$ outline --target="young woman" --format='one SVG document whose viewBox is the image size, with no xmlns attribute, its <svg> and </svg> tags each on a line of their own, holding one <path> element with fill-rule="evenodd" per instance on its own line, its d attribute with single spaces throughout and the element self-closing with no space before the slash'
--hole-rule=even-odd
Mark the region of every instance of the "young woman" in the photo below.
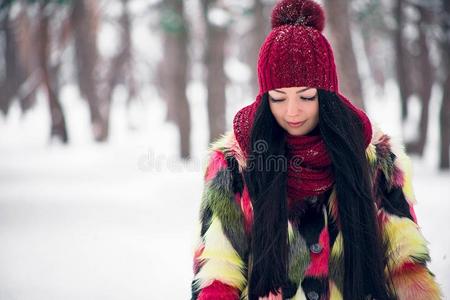
<svg viewBox="0 0 450 300">
<path fill-rule="evenodd" d="M 258 62 L 259 93 L 254 102 L 240 110 L 234 118 L 233 129 L 211 145 L 209 161 L 205 173 L 205 184 L 200 213 L 201 228 L 199 245 L 194 256 L 194 279 L 192 283 L 192 299 L 351 299 L 441 299 L 440 290 L 427 266 L 430 258 L 426 242 L 419 229 L 413 208 L 415 200 L 411 185 L 410 161 L 402 149 L 391 142 L 389 136 L 374 128 L 364 112 L 357 108 L 339 92 L 335 65 L 331 46 L 323 35 L 324 17 L 322 7 L 310 0 L 283 0 L 276 5 L 272 13 L 272 30 L 261 47 Z"/>
</svg>

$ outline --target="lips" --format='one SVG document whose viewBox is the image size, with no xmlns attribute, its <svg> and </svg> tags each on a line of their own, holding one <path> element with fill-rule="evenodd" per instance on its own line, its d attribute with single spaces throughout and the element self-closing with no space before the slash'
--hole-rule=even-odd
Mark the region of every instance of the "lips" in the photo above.
<svg viewBox="0 0 450 300">
<path fill-rule="evenodd" d="M 286 122 L 290 125 L 288 126 L 295 127 L 299 127 L 303 125 L 306 121 L 303 121 L 299 122 Z"/>
</svg>

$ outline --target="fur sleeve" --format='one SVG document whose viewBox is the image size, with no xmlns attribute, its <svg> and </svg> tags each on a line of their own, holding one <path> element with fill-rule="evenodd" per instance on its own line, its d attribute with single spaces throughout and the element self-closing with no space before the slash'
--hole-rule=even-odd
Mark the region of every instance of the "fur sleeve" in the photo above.
<svg viewBox="0 0 450 300">
<path fill-rule="evenodd" d="M 210 146 L 209 160 L 204 175 L 204 186 L 200 210 L 200 222 L 201 228 L 199 244 L 194 257 L 194 271 L 195 275 L 192 284 L 192 299 L 199 299 L 203 300 L 212 299 L 238 300 L 247 283 L 246 273 L 247 269 L 246 257 L 248 250 L 248 242 L 244 227 L 244 218 L 239 203 L 239 197 L 237 196 L 233 170 L 230 165 L 233 159 L 225 143 L 227 138 L 226 135 Z"/>
<path fill-rule="evenodd" d="M 376 129 L 371 145 L 367 149 L 367 154 L 372 170 L 372 176 L 378 212 L 378 217 L 388 248 L 388 267 L 390 271 L 393 285 L 400 300 L 425 299 L 441 299 L 442 297 L 440 289 L 427 265 L 430 260 L 427 242 L 421 232 L 412 206 L 416 203 L 412 185 L 412 169 L 411 162 L 400 143 L 393 141 L 391 137 Z"/>
</svg>

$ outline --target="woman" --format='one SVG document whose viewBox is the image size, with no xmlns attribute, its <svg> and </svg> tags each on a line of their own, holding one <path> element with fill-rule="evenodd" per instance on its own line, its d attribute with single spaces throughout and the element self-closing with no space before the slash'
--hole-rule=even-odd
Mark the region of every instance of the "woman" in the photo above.
<svg viewBox="0 0 450 300">
<path fill-rule="evenodd" d="M 192 283 L 192 299 L 441 299 L 440 290 L 427 266 L 429 255 L 425 240 L 419 230 L 412 205 L 415 201 L 411 186 L 409 159 L 400 147 L 394 145 L 388 135 L 374 129 L 365 113 L 357 108 L 339 92 L 333 55 L 330 45 L 323 35 L 324 17 L 321 7 L 311 0 L 283 0 L 276 5 L 272 13 L 272 30 L 261 47 L 258 62 L 259 93 L 254 102 L 239 111 L 233 120 L 233 130 L 211 145 L 200 214 L 201 224 L 200 241 L 194 256 L 194 279 Z"/>
</svg>

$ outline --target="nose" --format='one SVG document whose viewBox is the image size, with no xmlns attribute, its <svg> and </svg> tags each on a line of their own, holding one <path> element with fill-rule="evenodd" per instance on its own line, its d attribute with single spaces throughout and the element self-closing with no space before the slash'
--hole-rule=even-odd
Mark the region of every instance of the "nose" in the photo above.
<svg viewBox="0 0 450 300">
<path fill-rule="evenodd" d="M 287 102 L 287 110 L 286 112 L 287 116 L 296 116 L 298 113 L 299 108 L 299 104 L 297 102 L 295 98 L 289 98 Z"/>
</svg>

